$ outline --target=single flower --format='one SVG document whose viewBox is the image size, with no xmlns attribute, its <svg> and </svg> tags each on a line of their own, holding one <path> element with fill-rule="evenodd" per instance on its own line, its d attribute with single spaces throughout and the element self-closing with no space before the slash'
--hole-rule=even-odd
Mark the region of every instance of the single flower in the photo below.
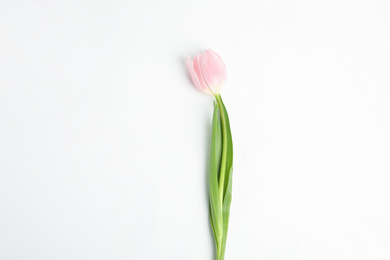
<svg viewBox="0 0 390 260">
<path fill-rule="evenodd" d="M 233 152 L 233 145 L 228 114 L 225 106 L 219 93 L 226 81 L 226 68 L 222 60 L 218 54 L 211 50 L 207 50 L 203 53 L 195 56 L 194 60 L 187 56 L 186 62 L 195 86 L 204 93 L 215 96 L 215 103 L 212 127 L 211 148 L 209 164 L 209 216 L 215 241 L 216 251 L 216 260 L 224 260 L 227 239 L 232 193 Z"/>
<path fill-rule="evenodd" d="M 190 72 L 194 85 L 201 91 L 207 94 L 212 95 L 218 95 L 224 85 L 226 81 L 227 76 L 226 69 L 225 65 L 222 60 L 218 54 L 211 50 L 207 50 L 201 54 L 197 54 L 193 61 L 190 57 L 186 57 L 186 63 Z"/>
</svg>

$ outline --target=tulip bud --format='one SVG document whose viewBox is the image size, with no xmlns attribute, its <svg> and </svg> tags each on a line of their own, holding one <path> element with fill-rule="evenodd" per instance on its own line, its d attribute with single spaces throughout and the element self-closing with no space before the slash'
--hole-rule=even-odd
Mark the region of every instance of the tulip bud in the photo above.
<svg viewBox="0 0 390 260">
<path fill-rule="evenodd" d="M 190 57 L 187 57 L 186 62 L 190 72 L 194 85 L 201 91 L 207 94 L 212 95 L 218 95 L 226 81 L 227 76 L 226 69 L 225 65 L 222 60 L 218 54 L 211 50 L 207 50 L 202 54 L 197 54 L 193 61 Z"/>
</svg>

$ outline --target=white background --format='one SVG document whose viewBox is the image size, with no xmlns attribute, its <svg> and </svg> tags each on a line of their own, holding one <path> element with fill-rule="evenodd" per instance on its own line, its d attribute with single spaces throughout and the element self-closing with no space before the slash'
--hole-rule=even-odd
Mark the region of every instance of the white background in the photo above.
<svg viewBox="0 0 390 260">
<path fill-rule="evenodd" d="M 256 259 L 279 260 L 390 260 L 390 2 L 369 0 L 299 1 L 182 1 L 176 0 L 76 1 L 0 1 L 0 260 L 107 259 L 212 260 L 214 251 L 208 216 L 206 173 L 212 110 L 212 97 L 202 94 L 192 86 L 184 59 L 210 47 L 220 54 L 228 68 L 228 83 L 222 92 L 230 116 L 234 145 L 234 178 L 231 217 L 226 260 Z"/>
</svg>

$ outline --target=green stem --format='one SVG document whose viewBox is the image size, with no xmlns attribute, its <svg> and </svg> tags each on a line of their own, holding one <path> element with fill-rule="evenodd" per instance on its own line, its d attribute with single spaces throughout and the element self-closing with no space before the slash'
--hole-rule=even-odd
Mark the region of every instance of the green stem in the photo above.
<svg viewBox="0 0 390 260">
<path fill-rule="evenodd" d="M 224 189 L 225 183 L 224 185 L 225 179 L 226 170 L 227 150 L 227 134 L 226 119 L 224 113 L 222 112 L 223 110 L 222 102 L 221 97 L 218 93 L 215 96 L 217 103 L 219 107 L 221 123 L 222 127 L 222 151 L 221 164 L 219 180 L 219 189 L 220 199 L 221 209 L 223 205 L 223 197 Z"/>
</svg>

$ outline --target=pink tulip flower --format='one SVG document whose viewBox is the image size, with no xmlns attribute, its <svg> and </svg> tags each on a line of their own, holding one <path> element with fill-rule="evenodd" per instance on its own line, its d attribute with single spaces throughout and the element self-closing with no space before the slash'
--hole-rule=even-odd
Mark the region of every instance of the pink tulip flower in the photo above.
<svg viewBox="0 0 390 260">
<path fill-rule="evenodd" d="M 193 61 L 190 57 L 186 57 L 186 63 L 189 69 L 194 85 L 201 91 L 207 94 L 212 95 L 218 95 L 226 81 L 227 76 L 226 69 L 225 65 L 222 60 L 218 54 L 211 50 L 207 50 L 202 54 L 197 54 Z"/>
</svg>

